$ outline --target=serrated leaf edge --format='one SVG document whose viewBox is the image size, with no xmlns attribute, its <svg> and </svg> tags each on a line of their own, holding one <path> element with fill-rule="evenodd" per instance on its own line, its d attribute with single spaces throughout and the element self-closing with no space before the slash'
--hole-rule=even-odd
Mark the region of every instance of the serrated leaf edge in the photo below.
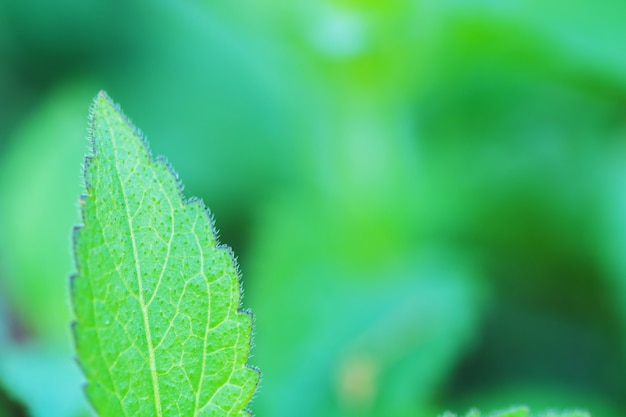
<svg viewBox="0 0 626 417">
<path fill-rule="evenodd" d="M 146 151 L 150 162 L 162 163 L 175 180 L 177 190 L 183 205 L 199 204 L 203 213 L 207 216 L 210 226 L 210 230 L 215 239 L 215 249 L 226 249 L 234 266 L 240 292 L 239 303 L 237 314 L 245 314 L 250 316 L 251 322 L 250 338 L 248 342 L 248 354 L 244 367 L 258 373 L 255 389 L 248 405 L 251 403 L 259 386 L 262 373 L 258 367 L 248 364 L 251 355 L 250 351 L 253 346 L 254 326 L 255 317 L 251 310 L 242 308 L 241 304 L 243 299 L 243 281 L 239 265 L 231 247 L 227 245 L 219 243 L 219 233 L 215 225 L 215 219 L 212 213 L 200 198 L 194 197 L 188 198 L 184 197 L 184 186 L 179 176 L 167 159 L 163 156 L 154 157 L 145 136 L 141 130 L 137 128 L 130 118 L 124 113 L 119 105 L 112 100 L 104 90 L 100 90 L 89 107 L 89 119 L 87 139 L 91 148 L 91 153 L 85 156 L 82 169 L 82 178 L 84 182 L 84 189 L 88 191 L 91 187 L 88 179 L 87 170 L 90 163 L 97 155 L 96 139 L 94 131 L 95 117 L 95 109 L 98 100 L 104 98 L 117 112 L 122 119 L 133 131 L 140 140 Z M 83 207 L 84 200 L 88 195 L 82 194 L 79 198 L 81 224 L 73 227 L 72 232 L 72 250 L 76 272 L 70 275 L 70 292 L 73 312 L 76 318 L 70 324 L 75 347 L 78 339 L 76 333 L 77 317 L 74 302 L 75 292 L 74 280 L 80 275 L 81 268 L 78 261 L 77 246 L 77 232 L 85 227 L 85 215 Z M 79 357 L 75 356 L 75 361 L 85 376 L 86 374 Z M 160 401 L 157 401 L 158 381 L 156 381 L 155 402 L 161 407 Z M 242 411 L 252 417 L 252 411 L 246 408 Z M 155 374 L 154 363 L 151 363 L 151 373 Z M 91 405 L 96 408 L 90 397 L 86 395 Z M 152 375 L 153 388 L 155 384 L 154 375 Z M 86 394 L 86 382 L 82 387 Z M 158 417 L 163 417 L 160 412 Z M 142 315 L 144 309 L 142 304 Z"/>
</svg>

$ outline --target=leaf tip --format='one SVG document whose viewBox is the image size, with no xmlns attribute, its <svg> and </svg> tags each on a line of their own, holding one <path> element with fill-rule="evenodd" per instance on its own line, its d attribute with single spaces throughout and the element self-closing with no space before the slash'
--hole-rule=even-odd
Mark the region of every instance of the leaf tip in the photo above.
<svg viewBox="0 0 626 417">
<path fill-rule="evenodd" d="M 107 107 L 112 108 L 117 110 L 117 106 L 111 98 L 106 92 L 106 91 L 102 89 L 98 93 L 94 99 L 93 102 L 91 114 L 93 115 L 94 112 L 100 108 Z"/>
</svg>

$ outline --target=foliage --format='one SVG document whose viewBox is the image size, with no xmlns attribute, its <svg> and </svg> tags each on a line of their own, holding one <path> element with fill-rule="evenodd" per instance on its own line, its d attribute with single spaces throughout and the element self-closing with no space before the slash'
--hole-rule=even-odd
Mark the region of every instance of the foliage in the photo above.
<svg viewBox="0 0 626 417">
<path fill-rule="evenodd" d="M 589 413 L 582 411 L 563 411 L 565 412 L 550 411 L 537 414 L 531 414 L 530 410 L 526 407 L 512 407 L 505 410 L 494 412 L 489 414 L 488 417 L 590 417 Z M 472 410 L 467 413 L 465 417 L 481 417 L 481 413 L 477 410 Z M 446 413 L 440 417 L 457 417 L 456 414 Z"/>
<path fill-rule="evenodd" d="M 33 417 L 82 417 L 88 415 L 71 341 L 67 275 L 72 273 L 70 227 L 78 222 L 79 162 L 84 149 L 85 105 L 101 87 L 111 93 L 151 137 L 154 153 L 166 155 L 184 179 L 188 194 L 204 198 L 219 221 L 222 240 L 232 245 L 244 272 L 245 306 L 256 312 L 254 361 L 263 371 L 262 389 L 251 406 L 257 417 L 397 417 L 436 416 L 443 410 L 498 410 L 513 404 L 527 404 L 533 410 L 586 408 L 595 417 L 626 416 L 626 189 L 625 104 L 626 100 L 625 1 L 423 1 L 351 2 L 330 0 L 291 2 L 165 0 L 158 2 L 47 2 L 40 0 L 0 1 L 0 330 L 0 384 L 11 399 L 26 406 Z"/>
<path fill-rule="evenodd" d="M 184 202 L 176 178 L 163 160 L 152 160 L 145 143 L 134 128 L 102 91 L 95 100 L 91 122 L 92 151 L 85 164 L 86 195 L 81 199 L 84 226 L 76 229 L 75 246 L 78 275 L 73 278 L 73 301 L 77 318 L 75 329 L 78 358 L 87 378 L 87 394 L 99 416 L 140 415 L 169 416 L 240 416 L 251 398 L 258 380 L 258 373 L 245 366 L 251 342 L 251 315 L 238 312 L 240 301 L 240 286 L 234 258 L 229 248 L 218 246 L 209 216 L 201 201 Z"/>
</svg>

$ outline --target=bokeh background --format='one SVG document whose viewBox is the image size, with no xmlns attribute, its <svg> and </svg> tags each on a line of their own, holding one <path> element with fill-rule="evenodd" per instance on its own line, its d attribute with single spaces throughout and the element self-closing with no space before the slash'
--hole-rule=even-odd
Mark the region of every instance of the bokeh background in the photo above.
<svg viewBox="0 0 626 417">
<path fill-rule="evenodd" d="M 236 1 L 158 0 L 154 2 L 4 0 L 0 1 L 0 416 L 74 417 L 91 415 L 81 392 L 82 377 L 72 357 L 68 277 L 72 272 L 71 227 L 79 222 L 78 206 L 89 103 L 100 89 L 105 89 L 148 136 L 154 153 L 166 155 L 186 185 L 186 195 L 202 197 L 216 218 L 222 241 L 233 247 L 243 272 L 245 307 L 255 311 L 255 344 L 250 362 L 263 370 L 262 382 L 251 407 L 257 417 L 425 417 L 474 407 L 490 410 L 524 402 L 535 409 L 583 407 L 598 417 L 624 417 L 626 410 L 626 1 L 537 0 Z"/>
</svg>

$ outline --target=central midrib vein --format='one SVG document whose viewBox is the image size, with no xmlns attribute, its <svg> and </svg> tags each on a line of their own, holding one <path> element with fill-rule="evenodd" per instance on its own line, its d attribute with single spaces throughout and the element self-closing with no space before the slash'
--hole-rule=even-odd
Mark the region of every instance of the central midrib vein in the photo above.
<svg viewBox="0 0 626 417">
<path fill-rule="evenodd" d="M 207 286 L 207 293 L 210 293 L 210 288 L 205 274 L 204 263 L 204 256 L 203 249 L 198 236 L 195 230 L 198 219 L 198 214 L 196 211 L 196 218 L 192 228 L 194 237 L 200 253 L 200 271 L 206 286 Z M 207 355 L 203 353 L 202 360 L 200 378 L 196 394 L 194 412 L 194 417 L 197 417 L 200 411 L 199 404 L 204 379 L 204 375 L 206 368 L 206 361 Z M 203 342 L 203 352 L 207 352 L 207 345 L 210 328 L 211 316 L 211 296 L 208 297 L 207 320 Z"/>
<path fill-rule="evenodd" d="M 132 244 L 134 260 L 139 290 L 139 301 L 146 333 L 148 352 L 149 366 L 151 374 L 152 384 L 154 393 L 156 413 L 157 417 L 162 417 L 162 412 L 159 389 L 158 378 L 156 370 L 156 365 L 155 354 L 152 340 L 147 308 L 143 295 L 143 286 L 141 272 L 139 265 L 139 259 L 136 241 L 133 226 L 132 217 L 129 210 L 128 199 L 124 185 L 121 179 L 117 154 L 117 149 L 115 141 L 115 136 L 108 118 L 104 117 L 106 122 L 111 136 L 117 176 L 123 196 L 128 225 Z"/>
</svg>

